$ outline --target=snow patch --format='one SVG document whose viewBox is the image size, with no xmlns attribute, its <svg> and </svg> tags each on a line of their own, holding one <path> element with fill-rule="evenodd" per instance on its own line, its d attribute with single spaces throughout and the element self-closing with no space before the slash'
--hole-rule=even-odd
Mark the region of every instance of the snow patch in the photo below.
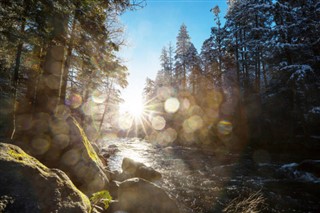
<svg viewBox="0 0 320 213">
<path fill-rule="evenodd" d="M 320 106 L 316 106 L 318 107 L 314 107 L 308 111 L 310 112 L 308 113 L 316 114 L 320 114 Z"/>
<path fill-rule="evenodd" d="M 303 80 L 307 74 L 313 71 L 313 69 L 308 65 L 291 65 L 293 66 L 288 66 L 285 68 L 289 69 L 287 68 L 291 69 L 295 69 L 295 70 L 291 75 L 289 79 L 289 81 L 294 81 L 298 82 Z"/>
<path fill-rule="evenodd" d="M 286 164 L 282 166 L 281 166 L 280 170 L 284 170 L 296 168 L 298 165 L 297 163 L 289 163 L 291 164 Z"/>
<path fill-rule="evenodd" d="M 320 183 L 320 178 L 317 177 L 311 173 L 303 171 L 296 170 L 299 164 L 295 163 L 288 163 L 290 164 L 286 164 L 280 167 L 280 171 L 286 172 L 285 173 L 287 177 L 294 179 L 298 181 L 307 182 Z"/>
</svg>

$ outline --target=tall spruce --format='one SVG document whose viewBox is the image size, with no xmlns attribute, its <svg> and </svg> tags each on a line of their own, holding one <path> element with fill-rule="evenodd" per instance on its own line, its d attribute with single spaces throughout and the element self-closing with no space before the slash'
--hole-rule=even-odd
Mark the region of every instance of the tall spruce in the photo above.
<svg viewBox="0 0 320 213">
<path fill-rule="evenodd" d="M 182 24 L 179 30 L 176 43 L 175 60 L 175 81 L 176 85 L 181 85 L 178 89 L 186 90 L 187 86 L 187 74 L 188 76 L 187 64 L 188 62 L 186 57 L 191 44 L 190 39 L 190 37 L 185 24 Z"/>
</svg>

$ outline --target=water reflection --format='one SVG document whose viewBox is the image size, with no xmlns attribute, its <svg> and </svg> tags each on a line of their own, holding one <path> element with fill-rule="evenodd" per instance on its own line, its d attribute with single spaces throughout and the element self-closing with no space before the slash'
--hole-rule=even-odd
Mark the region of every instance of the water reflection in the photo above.
<svg viewBox="0 0 320 213">
<path fill-rule="evenodd" d="M 140 162 L 145 164 L 149 163 L 141 156 L 141 154 L 133 150 L 127 150 L 129 149 L 125 150 L 122 152 L 122 156 L 125 157 L 129 158 L 137 162 Z"/>
</svg>

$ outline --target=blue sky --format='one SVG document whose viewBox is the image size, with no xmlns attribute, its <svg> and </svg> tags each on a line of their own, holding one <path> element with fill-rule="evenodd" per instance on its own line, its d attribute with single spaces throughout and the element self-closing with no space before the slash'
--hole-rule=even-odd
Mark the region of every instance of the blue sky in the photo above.
<svg viewBox="0 0 320 213">
<path fill-rule="evenodd" d="M 125 37 L 128 45 L 120 50 L 120 56 L 124 60 L 130 74 L 128 79 L 129 85 L 122 93 L 123 98 L 127 103 L 125 104 L 131 104 L 141 99 L 143 88 L 147 77 L 154 79 L 158 70 L 160 69 L 160 64 L 159 59 L 163 46 L 168 45 L 170 41 L 174 47 L 180 26 L 183 22 L 187 27 L 191 40 L 199 52 L 200 52 L 203 41 L 209 37 L 211 28 L 214 24 L 213 15 L 209 10 L 216 5 L 220 6 L 221 13 L 221 18 L 226 14 L 226 0 L 151 0 L 147 0 L 147 6 L 136 11 L 129 11 L 119 18 L 124 25 L 126 30 Z"/>
</svg>

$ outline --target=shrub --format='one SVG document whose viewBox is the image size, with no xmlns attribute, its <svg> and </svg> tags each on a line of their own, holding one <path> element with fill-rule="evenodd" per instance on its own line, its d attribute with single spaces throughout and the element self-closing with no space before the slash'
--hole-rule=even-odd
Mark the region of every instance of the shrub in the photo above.
<svg viewBox="0 0 320 213">
<path fill-rule="evenodd" d="M 92 205 L 97 205 L 102 204 L 105 210 L 106 209 L 108 208 L 110 203 L 112 199 L 111 195 L 110 195 L 109 191 L 105 190 L 101 191 L 100 191 L 93 194 L 92 195 L 90 199 Z"/>
</svg>

